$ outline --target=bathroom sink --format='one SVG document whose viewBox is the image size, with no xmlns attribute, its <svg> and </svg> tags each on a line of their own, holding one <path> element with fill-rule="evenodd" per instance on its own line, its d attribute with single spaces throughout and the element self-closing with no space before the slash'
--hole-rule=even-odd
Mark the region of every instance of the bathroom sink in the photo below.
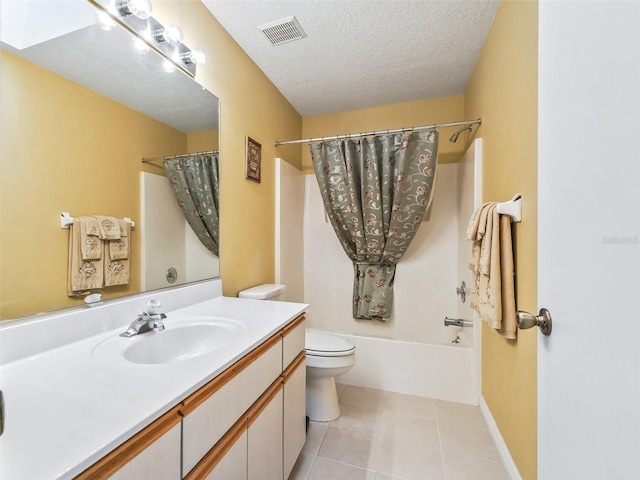
<svg viewBox="0 0 640 480">
<path fill-rule="evenodd" d="M 153 331 L 126 338 L 115 335 L 99 343 L 93 350 L 92 354 L 95 359 L 109 361 L 151 365 L 156 364 L 165 364 L 184 361 L 212 353 L 231 344 L 238 335 L 247 330 L 245 325 L 232 319 L 220 317 L 201 316 L 197 317 L 168 318 L 165 322 L 165 331 Z"/>
</svg>

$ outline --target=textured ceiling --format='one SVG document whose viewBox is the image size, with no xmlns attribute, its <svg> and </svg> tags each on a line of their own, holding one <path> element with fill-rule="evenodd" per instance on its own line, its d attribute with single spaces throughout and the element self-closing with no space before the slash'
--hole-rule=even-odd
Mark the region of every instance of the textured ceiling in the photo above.
<svg viewBox="0 0 640 480">
<path fill-rule="evenodd" d="M 277 87 L 303 117 L 452 95 L 463 93 L 499 5 L 499 1 L 461 0 L 378 0 L 374 1 L 356 0 L 294 1 L 202 0 L 209 10 Z M 257 26 L 295 15 L 308 37 L 273 47 Z"/>
</svg>

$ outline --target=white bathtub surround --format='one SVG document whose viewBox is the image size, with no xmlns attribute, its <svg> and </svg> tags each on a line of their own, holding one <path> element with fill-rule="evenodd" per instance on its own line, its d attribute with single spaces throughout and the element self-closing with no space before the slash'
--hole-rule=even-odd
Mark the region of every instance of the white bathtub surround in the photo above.
<svg viewBox="0 0 640 480">
<path fill-rule="evenodd" d="M 141 216 L 139 229 L 142 243 L 141 255 L 142 289 L 147 290 L 171 286 L 166 277 L 168 268 L 175 268 L 178 276 L 176 284 L 180 284 L 219 276 L 219 258 L 208 250 L 197 237 L 186 220 L 176 201 L 175 196 L 165 176 L 142 171 L 140 175 L 141 201 Z M 166 225 L 179 226 L 170 228 Z"/>
<path fill-rule="evenodd" d="M 43 315 L 38 318 L 0 326 L 4 361 L 0 369 L 0 386 L 4 395 L 6 417 L 4 433 L 0 437 L 0 478 L 41 479 L 72 478 L 157 418 L 305 310 L 305 304 L 269 302 L 222 297 L 220 279 L 160 292 L 153 292 L 106 303 L 102 306 Z M 237 320 L 247 327 L 227 346 L 196 358 L 167 364 L 145 365 L 125 362 L 113 363 L 93 355 L 95 346 L 124 330 L 149 298 L 157 298 L 166 306 L 166 331 L 171 329 L 171 319 L 213 315 Z M 152 332 L 144 335 L 160 335 L 164 332 Z"/>
<path fill-rule="evenodd" d="M 453 339 L 450 331 L 442 325 L 445 316 L 455 316 L 457 309 L 457 298 L 454 290 L 459 283 L 457 277 L 457 164 L 444 164 L 439 167 L 430 220 L 422 224 L 402 260 L 397 266 L 394 287 L 394 303 L 392 317 L 385 323 L 366 321 L 357 321 L 352 318 L 353 265 L 345 254 L 330 224 L 325 221 L 323 206 L 316 179 L 313 175 L 306 175 L 304 227 L 304 274 L 305 302 L 310 304 L 307 318 L 309 327 L 331 333 L 376 336 L 394 340 L 435 344 L 449 343 Z"/>
<path fill-rule="evenodd" d="M 324 332 L 338 334 L 352 341 L 356 345 L 358 360 L 355 367 L 339 381 L 346 383 L 469 404 L 478 405 L 480 393 L 480 351 L 472 346 L 480 344 L 480 328 L 444 327 L 443 322 L 445 316 L 474 320 L 468 297 L 464 306 L 456 294 L 456 288 L 463 279 L 469 287 L 472 278 L 468 269 L 469 242 L 462 240 L 469 218 L 474 209 L 475 193 L 481 179 L 478 173 L 481 153 L 481 140 L 472 145 L 462 164 L 440 164 L 430 220 L 422 225 L 402 261 L 397 267 L 398 273 L 394 286 L 395 298 L 392 318 L 386 324 L 352 320 L 350 304 L 353 268 L 338 242 L 330 224 L 326 222 L 316 180 L 313 175 L 305 175 L 304 252 L 305 300 L 311 304 L 307 312 L 308 327 Z M 451 344 L 457 337 L 460 343 Z"/>
<path fill-rule="evenodd" d="M 276 235 L 275 243 L 276 247 L 275 256 L 276 269 L 275 274 L 275 283 L 287 285 L 287 287 L 283 300 L 298 302 L 302 302 L 304 298 L 303 249 L 303 228 L 305 177 L 300 171 L 281 158 L 276 158 L 276 223 L 275 227 Z"/>
<path fill-rule="evenodd" d="M 474 377 L 474 353 L 472 349 L 458 346 L 433 345 L 362 336 L 340 334 L 356 346 L 357 361 L 351 370 L 339 378 L 341 383 L 460 403 L 477 406 L 479 401 L 479 391 L 475 388 Z"/>
</svg>

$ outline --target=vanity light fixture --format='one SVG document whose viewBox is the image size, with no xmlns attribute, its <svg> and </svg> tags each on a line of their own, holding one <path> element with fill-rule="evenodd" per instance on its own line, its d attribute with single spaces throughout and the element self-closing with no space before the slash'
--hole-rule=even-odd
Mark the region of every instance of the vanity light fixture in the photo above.
<svg viewBox="0 0 640 480">
<path fill-rule="evenodd" d="M 205 64 L 207 59 L 206 52 L 201 48 L 196 48 L 180 55 L 180 59 L 187 65 L 192 64 L 198 65 Z"/>
<path fill-rule="evenodd" d="M 175 24 L 171 24 L 166 27 L 162 27 L 154 32 L 154 38 L 157 42 L 161 43 L 165 42 L 170 45 L 177 46 L 182 43 L 183 35 L 182 29 Z"/>
<path fill-rule="evenodd" d="M 134 44 L 136 49 L 142 52 L 153 50 L 163 56 L 166 61 L 163 66 L 165 71 L 171 72 L 178 68 L 190 76 L 195 77 L 197 65 L 206 63 L 206 54 L 202 48 L 191 50 L 182 43 L 184 34 L 181 28 L 174 24 L 164 26 L 151 16 L 151 0 L 85 0 L 98 9 L 97 22 L 103 29 L 110 30 L 119 25 L 127 30 L 137 38 Z"/>
<path fill-rule="evenodd" d="M 147 19 L 151 16 L 152 6 L 150 0 L 118 0 L 116 4 L 116 8 L 118 13 L 122 16 L 134 15 L 138 18 L 143 20 Z"/>
</svg>

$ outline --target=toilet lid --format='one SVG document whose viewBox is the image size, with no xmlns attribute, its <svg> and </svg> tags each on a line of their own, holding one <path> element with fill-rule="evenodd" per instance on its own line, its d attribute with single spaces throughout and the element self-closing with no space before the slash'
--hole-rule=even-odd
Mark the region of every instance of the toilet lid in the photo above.
<svg viewBox="0 0 640 480">
<path fill-rule="evenodd" d="M 308 354 L 318 356 L 345 356 L 355 352 L 355 347 L 350 341 L 338 336 L 307 331 L 305 334 L 305 349 Z"/>
</svg>

